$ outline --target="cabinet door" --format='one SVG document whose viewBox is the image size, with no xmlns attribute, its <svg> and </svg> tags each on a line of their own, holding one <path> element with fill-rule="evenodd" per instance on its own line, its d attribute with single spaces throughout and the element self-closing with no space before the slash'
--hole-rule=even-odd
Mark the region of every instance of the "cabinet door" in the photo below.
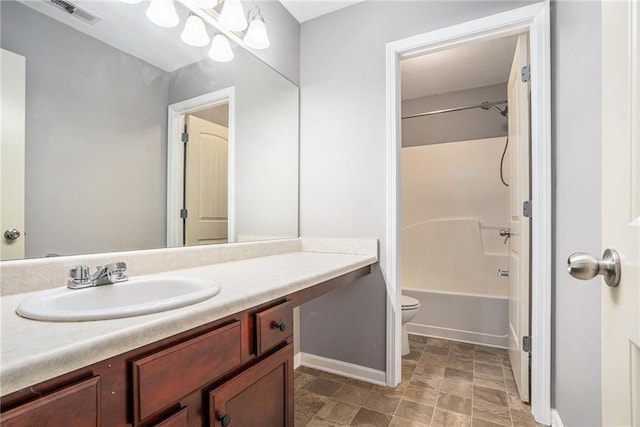
<svg viewBox="0 0 640 427">
<path fill-rule="evenodd" d="M 293 427 L 293 348 L 290 344 L 213 390 L 209 394 L 209 418 L 211 427 L 230 426 L 244 427 L 249 426 L 272 427 Z"/>
<path fill-rule="evenodd" d="M 99 415 L 100 411 L 99 400 L 99 377 L 93 377 L 43 396 L 20 406 L 0 414 L 0 424 L 4 427 L 30 427 L 34 426 L 43 427 L 49 426 L 54 427 L 60 426 L 89 427 L 99 426 Z"/>
<path fill-rule="evenodd" d="M 154 424 L 154 427 L 188 427 L 188 408 L 184 407 L 177 412 L 166 418 L 158 423 Z"/>
</svg>

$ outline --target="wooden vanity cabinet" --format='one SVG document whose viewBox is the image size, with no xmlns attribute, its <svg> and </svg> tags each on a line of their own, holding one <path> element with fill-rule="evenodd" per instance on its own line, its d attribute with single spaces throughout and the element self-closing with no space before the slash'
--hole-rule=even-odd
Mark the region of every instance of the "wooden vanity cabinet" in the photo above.
<svg viewBox="0 0 640 427">
<path fill-rule="evenodd" d="M 31 427 L 36 426 L 40 427 L 77 426 L 100 426 L 100 396 L 99 391 L 100 377 L 93 377 L 68 386 L 44 395 L 22 405 L 0 414 L 0 424 L 4 427 Z"/>
<path fill-rule="evenodd" d="M 209 427 L 228 426 L 293 427 L 293 345 L 290 344 L 268 356 L 263 360 L 215 388 L 208 393 L 209 407 Z"/>
<path fill-rule="evenodd" d="M 293 425 L 284 421 L 293 415 L 293 401 L 287 390 L 291 387 L 293 350 L 291 344 L 286 345 L 292 338 L 293 305 L 288 301 L 281 299 L 257 307 L 242 313 L 229 323 L 207 332 L 130 362 L 132 370 L 132 405 L 134 426 L 162 426 L 166 423 L 179 423 L 185 418 L 188 426 L 221 425 L 216 418 L 207 417 L 209 401 L 209 390 L 220 386 L 224 391 L 235 390 L 238 396 L 231 400 L 231 406 L 237 409 L 243 405 L 253 405 L 267 403 L 271 415 L 277 413 L 278 426 Z M 173 413 L 167 419 L 162 416 L 173 407 L 181 407 L 184 414 L 180 419 Z M 268 392 L 277 397 L 272 399 L 256 398 Z M 259 426 L 262 424 L 246 424 L 235 420 L 233 425 Z M 268 351 L 284 346 L 274 354 L 264 355 Z M 247 391 L 236 391 L 239 386 Z"/>
<path fill-rule="evenodd" d="M 94 364 L 4 396 L 1 400 L 0 427 L 42 426 L 105 427 L 200 427 L 204 426 L 275 427 L 293 427 L 293 308 L 309 300 L 353 281 L 370 273 L 370 265 L 295 293 Z"/>
<path fill-rule="evenodd" d="M 153 427 L 188 427 L 188 408 L 184 407 L 177 412 L 154 424 L 153 423 Z"/>
<path fill-rule="evenodd" d="M 182 398 L 199 389 L 221 376 L 240 366 L 241 362 L 241 321 L 236 321 L 229 324 L 152 354 L 132 362 L 133 378 L 133 405 L 134 423 L 139 424 L 144 420 L 164 410 Z"/>
</svg>

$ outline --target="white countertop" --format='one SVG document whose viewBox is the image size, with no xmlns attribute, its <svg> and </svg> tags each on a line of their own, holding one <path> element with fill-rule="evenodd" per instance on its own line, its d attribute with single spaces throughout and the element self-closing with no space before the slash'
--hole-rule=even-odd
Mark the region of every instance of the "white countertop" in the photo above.
<svg viewBox="0 0 640 427">
<path fill-rule="evenodd" d="M 334 253 L 304 252 L 300 251 L 167 272 L 144 276 L 188 276 L 216 281 L 222 288 L 220 294 L 208 300 L 190 306 L 154 314 L 111 320 L 83 322 L 48 322 L 29 320 L 15 314 L 15 309 L 22 300 L 35 292 L 0 297 L 1 310 L 0 395 L 4 395 L 157 341 L 306 288 L 376 262 L 376 256 Z"/>
</svg>

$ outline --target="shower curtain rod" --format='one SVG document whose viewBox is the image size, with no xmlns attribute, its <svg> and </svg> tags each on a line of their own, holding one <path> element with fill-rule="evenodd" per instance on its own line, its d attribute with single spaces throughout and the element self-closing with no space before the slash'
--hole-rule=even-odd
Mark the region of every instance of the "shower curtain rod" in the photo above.
<svg viewBox="0 0 640 427">
<path fill-rule="evenodd" d="M 437 110 L 421 113 L 414 114 L 402 117 L 402 119 L 406 119 L 427 116 L 458 111 L 473 109 L 478 108 L 482 108 L 487 110 L 492 107 L 496 105 L 502 104 L 506 104 L 509 102 L 505 100 L 505 101 L 486 102 L 476 105 Z"/>
</svg>

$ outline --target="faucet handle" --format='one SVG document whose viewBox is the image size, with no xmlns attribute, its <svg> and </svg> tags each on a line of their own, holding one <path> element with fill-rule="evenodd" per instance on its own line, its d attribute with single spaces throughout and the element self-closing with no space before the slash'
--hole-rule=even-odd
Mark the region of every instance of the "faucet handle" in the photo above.
<svg viewBox="0 0 640 427">
<path fill-rule="evenodd" d="M 114 262 L 110 264 L 109 263 L 106 267 L 109 272 L 114 272 L 121 273 L 125 271 L 127 267 L 125 262 L 119 261 L 121 262 Z"/>
<path fill-rule="evenodd" d="M 116 283 L 126 281 L 129 279 L 123 272 L 126 271 L 127 267 L 125 262 L 119 261 L 121 262 L 114 262 L 106 266 L 105 267 L 112 283 Z"/>
<path fill-rule="evenodd" d="M 85 265 L 79 265 L 69 270 L 69 276 L 73 279 L 81 280 L 88 279 L 89 277 L 89 267 Z"/>
<path fill-rule="evenodd" d="M 68 282 L 68 287 L 74 289 L 92 286 L 93 282 L 90 274 L 90 270 L 88 266 L 84 265 L 79 265 L 69 270 L 69 277 L 71 278 Z"/>
</svg>

